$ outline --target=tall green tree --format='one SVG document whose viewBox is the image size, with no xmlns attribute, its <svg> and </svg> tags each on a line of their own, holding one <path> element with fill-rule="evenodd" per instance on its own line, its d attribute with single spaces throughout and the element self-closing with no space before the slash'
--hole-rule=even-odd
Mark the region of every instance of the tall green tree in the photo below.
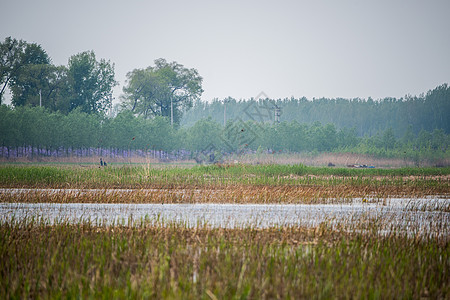
<svg viewBox="0 0 450 300">
<path fill-rule="evenodd" d="M 21 54 L 21 66 L 11 79 L 11 90 L 13 95 L 12 102 L 14 106 L 22 106 L 28 104 L 35 106 L 39 106 L 39 95 L 46 81 L 51 69 L 50 64 L 51 60 L 47 53 L 40 45 L 34 44 L 26 44 L 23 51 Z"/>
<path fill-rule="evenodd" d="M 46 51 L 39 45 L 34 43 L 30 44 L 20 41 L 16 43 L 7 39 L 11 46 L 16 45 L 16 57 L 11 59 L 19 58 L 16 61 L 17 65 L 15 69 L 10 68 L 8 82 L 4 83 L 9 85 L 12 93 L 12 103 L 15 107 L 27 105 L 36 106 L 40 106 L 40 99 L 43 99 L 43 105 L 55 110 L 55 108 L 50 106 L 51 101 L 54 103 L 62 84 L 67 85 L 61 81 L 65 70 L 64 67 L 58 67 L 51 65 L 51 60 Z M 14 47 L 10 47 L 11 51 Z"/>
<path fill-rule="evenodd" d="M 71 95 L 69 111 L 79 108 L 82 112 L 95 114 L 104 112 L 110 107 L 112 100 L 112 88 L 118 83 L 115 81 L 114 64 L 104 59 L 97 61 L 93 51 L 86 51 L 75 55 L 70 58 L 68 65 L 69 90 Z"/>
<path fill-rule="evenodd" d="M 16 77 L 14 82 L 11 86 L 11 90 L 13 95 L 12 99 L 12 103 L 15 107 L 27 105 L 34 106 L 42 106 L 50 109 L 54 111 L 58 111 L 67 112 L 68 101 L 67 100 L 68 93 L 67 78 L 67 69 L 63 66 L 58 67 L 50 64 L 34 64 L 26 66 Z"/>
<path fill-rule="evenodd" d="M 127 84 L 123 89 L 125 96 L 126 105 L 132 112 L 144 117 L 145 118 L 149 118 L 153 116 L 162 116 L 161 109 L 159 109 L 157 103 L 159 98 L 163 98 L 165 93 L 167 93 L 167 89 L 163 80 L 151 67 L 144 69 L 135 69 L 127 74 L 128 79 Z"/>
<path fill-rule="evenodd" d="M 163 58 L 155 60 L 155 66 L 151 66 L 145 69 L 135 69 L 127 74 L 127 83 L 124 89 L 125 106 L 136 114 L 141 115 L 147 118 L 157 116 L 169 117 L 172 122 L 179 124 L 182 114 L 182 112 L 192 107 L 193 102 L 200 97 L 203 91 L 202 86 L 202 78 L 196 69 L 189 69 L 176 62 L 168 62 Z"/>
<path fill-rule="evenodd" d="M 21 53 L 23 52 L 23 48 L 25 44 L 23 41 L 14 39 L 10 37 L 7 37 L 4 42 L 0 43 L 0 99 L 0 105 L 2 102 L 3 96 L 6 89 L 12 77 L 17 73 L 19 68 L 21 64 Z"/>
</svg>

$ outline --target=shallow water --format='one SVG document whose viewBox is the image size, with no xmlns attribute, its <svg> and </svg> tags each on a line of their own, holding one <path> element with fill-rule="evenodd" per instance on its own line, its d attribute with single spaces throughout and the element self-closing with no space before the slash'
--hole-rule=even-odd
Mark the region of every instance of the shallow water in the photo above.
<svg viewBox="0 0 450 300">
<path fill-rule="evenodd" d="M 261 228 L 283 226 L 316 226 L 322 223 L 331 226 L 339 224 L 350 225 L 354 223 L 368 222 L 382 224 L 381 229 L 387 232 L 394 230 L 425 233 L 433 231 L 445 236 L 449 234 L 450 222 L 450 198 L 445 196 L 430 196 L 423 198 L 404 198 L 368 199 L 367 203 L 360 198 L 348 199 L 347 203 L 337 204 L 160 204 L 83 204 L 79 203 L 61 204 L 40 203 L 36 204 L 24 203 L 0 203 L 0 221 L 19 220 L 31 217 L 42 222 L 50 224 L 61 222 L 68 222 L 75 223 L 85 220 L 101 225 L 128 224 L 132 223 L 137 224 L 143 220 L 152 223 L 181 223 L 187 226 L 192 227 L 197 225 L 215 227 L 241 228 L 246 227 Z M 104 194 L 115 193 L 132 193 L 136 190 L 121 189 L 13 189 L 0 189 L 0 194 L 10 194 L 15 195 L 32 192 L 53 194 L 62 193 L 78 195 L 88 193 L 100 193 Z M 158 190 L 139 190 L 139 192 L 150 192 Z M 182 194 L 184 190 L 175 191 Z"/>
<path fill-rule="evenodd" d="M 350 225 L 354 222 L 376 222 L 383 225 L 379 228 L 386 232 L 394 230 L 399 231 L 427 233 L 449 236 L 450 214 L 448 210 L 450 199 L 444 199 L 437 197 L 414 199 L 395 198 L 389 199 L 382 204 L 364 203 L 360 199 L 356 199 L 350 204 L 315 204 L 311 205 L 271 204 L 91 204 L 57 204 L 41 203 L 37 204 L 21 203 L 0 203 L 0 221 L 17 220 L 33 217 L 40 222 L 51 224 L 61 222 L 77 223 L 84 220 L 88 220 L 98 225 L 137 224 L 143 220 L 152 223 L 180 223 L 190 227 L 201 226 L 236 228 L 243 228 L 247 227 L 258 228 L 285 226 L 316 226 L 322 223 L 331 226 L 338 224 Z"/>
</svg>

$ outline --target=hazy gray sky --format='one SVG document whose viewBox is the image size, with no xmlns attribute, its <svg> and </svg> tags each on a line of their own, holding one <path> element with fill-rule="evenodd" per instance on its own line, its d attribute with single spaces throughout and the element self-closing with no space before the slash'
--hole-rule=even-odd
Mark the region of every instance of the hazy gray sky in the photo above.
<svg viewBox="0 0 450 300">
<path fill-rule="evenodd" d="M 115 98 L 119 96 L 127 71 L 152 65 L 155 59 L 162 58 L 180 63 L 189 68 L 196 68 L 204 79 L 204 100 L 230 96 L 238 99 L 256 97 L 262 90 L 271 98 L 297 97 L 366 98 L 402 97 L 406 94 L 418 95 L 443 83 L 450 83 L 450 0 L 368 1 L 198 1 L 79 0 L 75 1 L 53 0 L 0 0 L 0 40 L 8 36 L 42 45 L 56 65 L 66 65 L 70 56 L 86 50 L 94 50 L 98 59 L 105 58 L 115 63 L 116 79 L 122 84 L 115 92 Z"/>
</svg>

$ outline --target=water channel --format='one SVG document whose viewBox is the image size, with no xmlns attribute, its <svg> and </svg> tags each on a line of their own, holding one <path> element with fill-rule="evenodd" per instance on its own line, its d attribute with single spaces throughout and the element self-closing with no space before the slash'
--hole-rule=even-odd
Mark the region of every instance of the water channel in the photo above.
<svg viewBox="0 0 450 300">
<path fill-rule="evenodd" d="M 236 228 L 261 228 L 283 226 L 316 226 L 322 223 L 329 225 L 338 224 L 349 224 L 363 220 L 381 223 L 388 230 L 398 230 L 410 232 L 426 232 L 439 230 L 440 234 L 446 235 L 450 234 L 450 197 L 431 196 L 424 198 L 389 198 L 384 201 L 375 203 L 365 203 L 361 198 L 356 198 L 345 204 L 176 204 L 121 204 L 75 203 L 65 204 L 35 203 L 0 203 L 0 222 L 30 218 L 51 224 L 59 222 L 77 223 L 83 221 L 89 221 L 95 224 L 110 225 L 138 223 L 144 220 L 155 223 L 181 223 L 188 227 L 201 226 Z M 29 190 L 17 189 L 0 189 L 0 193 L 14 193 L 29 192 Z M 47 190 L 47 192 L 69 192 L 66 190 Z"/>
</svg>

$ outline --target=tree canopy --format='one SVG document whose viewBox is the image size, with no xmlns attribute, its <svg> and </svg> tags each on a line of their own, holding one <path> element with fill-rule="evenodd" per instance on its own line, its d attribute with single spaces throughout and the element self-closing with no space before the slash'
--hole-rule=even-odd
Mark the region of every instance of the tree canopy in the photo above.
<svg viewBox="0 0 450 300">
<path fill-rule="evenodd" d="M 68 76 L 70 96 L 70 111 L 79 107 L 83 112 L 92 113 L 104 112 L 111 105 L 112 99 L 112 89 L 117 83 L 114 78 L 114 64 L 104 59 L 97 61 L 93 51 L 86 51 L 73 56 L 69 59 L 68 68 Z"/>
<path fill-rule="evenodd" d="M 189 69 L 176 62 L 169 62 L 161 58 L 154 61 L 155 66 L 151 66 L 144 69 L 135 69 L 127 74 L 127 81 L 126 85 L 123 89 L 125 102 L 125 107 L 137 114 L 147 118 L 157 116 L 161 116 L 170 118 L 172 122 L 179 123 L 181 119 L 182 112 L 192 106 L 194 100 L 199 99 L 202 93 L 202 78 L 196 69 Z"/>
<path fill-rule="evenodd" d="M 441 129 L 431 131 L 421 130 L 417 136 L 409 131 L 400 139 L 394 135 L 392 129 L 381 131 L 372 136 L 358 137 L 353 129 L 337 129 L 334 124 L 323 124 L 316 122 L 310 125 L 296 122 L 266 123 L 251 121 L 234 122 L 230 120 L 225 126 L 209 118 L 199 120 L 191 127 L 173 128 L 166 117 L 145 118 L 137 116 L 130 111 L 123 111 L 113 118 L 83 112 L 78 108 L 66 115 L 58 112 L 52 112 L 42 107 L 22 107 L 12 108 L 1 104 L 0 109 L 0 157 L 18 157 L 25 147 L 36 154 L 51 155 L 56 152 L 69 154 L 78 149 L 85 149 L 85 153 L 95 149 L 103 149 L 110 153 L 128 153 L 133 150 L 143 153 L 152 151 L 180 152 L 193 158 L 208 158 L 211 153 L 220 155 L 256 152 L 260 153 L 319 152 L 349 152 L 375 155 L 381 157 L 394 157 L 413 160 L 419 162 L 424 159 L 430 159 L 439 164 L 449 157 L 450 136 Z"/>
<path fill-rule="evenodd" d="M 7 86 L 12 92 L 12 103 L 15 107 L 26 106 L 42 106 L 55 111 L 59 111 L 66 114 L 77 108 L 86 113 L 102 113 L 111 106 L 112 96 L 112 88 L 117 84 L 114 78 L 114 64 L 104 59 L 97 61 L 93 51 L 87 51 L 74 55 L 69 59 L 68 66 L 55 66 L 46 52 L 40 45 L 19 40 L 8 37 L 0 45 L 0 104 Z"/>
<path fill-rule="evenodd" d="M 13 39 L 11 37 L 7 37 L 4 42 L 0 42 L 0 85 L 1 83 L 0 92 L 0 105 L 2 102 L 4 93 L 11 79 L 17 72 L 20 66 L 21 62 L 21 54 L 23 50 L 24 42 Z"/>
<path fill-rule="evenodd" d="M 8 37 L 0 45 L 0 100 L 6 88 L 11 90 L 13 108 L 0 105 L 0 147 L 45 147 L 49 149 L 60 147 L 106 147 L 124 149 L 156 149 L 167 151 L 181 149 L 197 152 L 222 151 L 238 153 L 257 150 L 297 152 L 308 151 L 352 151 L 375 154 L 422 152 L 448 153 L 450 126 L 450 87 L 446 83 L 418 96 L 406 96 L 400 99 L 388 98 L 378 100 L 368 99 L 291 99 L 236 100 L 229 97 L 221 101 L 217 99 L 211 102 L 201 101 L 202 79 L 197 70 L 161 58 L 154 61 L 154 65 L 141 69 L 135 69 L 128 73 L 124 91 L 122 109 L 116 117 L 106 118 L 104 113 L 112 104 L 112 88 L 117 84 L 114 77 L 114 64 L 104 59 L 97 60 L 94 51 L 85 51 L 70 57 L 67 66 L 55 66 L 46 52 L 40 45 Z M 282 107 L 281 121 L 274 118 L 274 107 Z"/>
<path fill-rule="evenodd" d="M 425 93 L 417 96 L 408 95 L 401 98 L 387 98 L 376 100 L 370 99 L 345 99 L 341 98 L 333 99 L 323 98 L 309 100 L 305 98 L 266 99 L 258 99 L 239 100 L 228 98 L 222 100 L 216 99 L 211 102 L 201 101 L 196 101 L 191 109 L 184 114 L 181 125 L 190 127 L 200 119 L 210 117 L 218 123 L 223 123 L 226 105 L 226 120 L 233 120 L 239 118 L 244 120 L 258 119 L 258 116 L 251 116 L 252 111 L 248 109 L 259 107 L 266 120 L 272 122 L 274 121 L 275 105 L 281 108 L 281 114 L 280 121 L 296 121 L 302 124 L 312 124 L 317 121 L 323 124 L 331 123 L 335 125 L 337 129 L 354 128 L 358 136 L 373 135 L 391 128 L 396 137 L 403 136 L 408 130 L 417 135 L 423 129 L 430 132 L 436 129 L 443 129 L 446 134 L 450 134 L 450 86 L 445 83 Z"/>
</svg>

